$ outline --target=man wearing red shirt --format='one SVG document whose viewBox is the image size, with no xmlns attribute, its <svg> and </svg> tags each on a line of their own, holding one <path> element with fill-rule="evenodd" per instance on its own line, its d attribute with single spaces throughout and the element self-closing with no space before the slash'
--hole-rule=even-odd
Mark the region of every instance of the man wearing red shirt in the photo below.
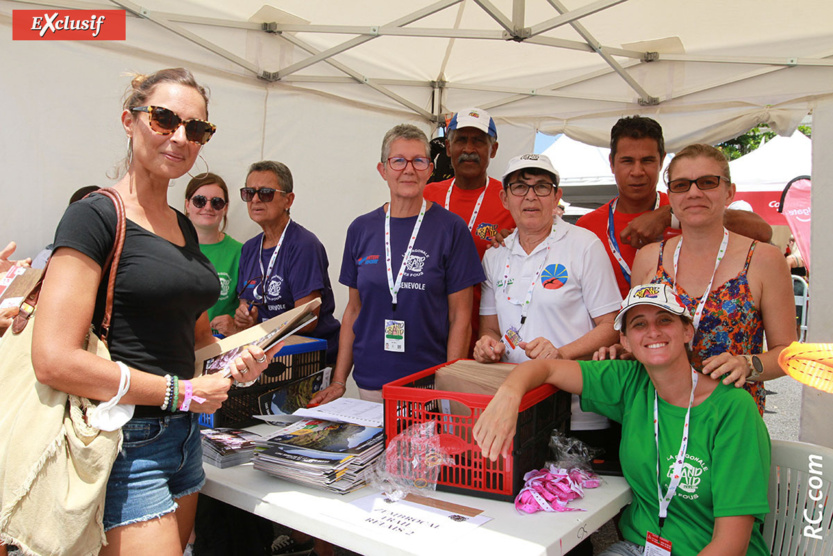
<svg viewBox="0 0 833 556">
<path fill-rule="evenodd" d="M 632 116 L 619 119 L 611 130 L 610 162 L 619 193 L 612 201 L 578 219 L 577 225 L 593 232 L 600 238 L 611 261 L 620 291 L 624 298 L 630 289 L 630 270 L 637 250 L 647 244 L 661 240 L 666 229 L 672 226 L 672 215 L 667 195 L 656 190 L 665 154 L 664 140 L 661 127 L 654 119 L 638 116 Z M 751 212 L 730 209 L 725 212 L 725 227 L 732 231 L 767 243 L 771 239 L 772 229 L 760 216 Z"/>
<path fill-rule="evenodd" d="M 455 178 L 428 184 L 424 190 L 424 198 L 435 203 L 462 217 L 468 226 L 481 259 L 496 232 L 516 227 L 513 219 L 500 200 L 499 193 L 502 189 L 501 181 L 488 176 L 487 171 L 490 161 L 496 154 L 498 146 L 495 122 L 485 110 L 472 108 L 457 112 L 452 118 L 447 129 L 446 151 L 451 161 Z M 475 285 L 472 321 L 472 348 L 479 335 L 480 287 Z"/>
</svg>

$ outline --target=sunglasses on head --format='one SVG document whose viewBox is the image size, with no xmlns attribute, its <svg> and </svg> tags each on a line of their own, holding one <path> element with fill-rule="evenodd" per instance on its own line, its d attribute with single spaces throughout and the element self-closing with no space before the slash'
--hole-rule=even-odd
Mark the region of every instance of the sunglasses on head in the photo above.
<svg viewBox="0 0 833 556">
<path fill-rule="evenodd" d="M 281 190 L 273 188 L 262 188 L 243 187 L 240 190 L 242 200 L 247 203 L 251 202 L 254 198 L 256 194 L 262 202 L 267 203 L 273 200 L 276 192 L 278 193 L 285 194 L 285 192 Z"/>
<path fill-rule="evenodd" d="M 191 197 L 190 201 L 196 208 L 200 209 L 204 208 L 209 201 L 205 196 L 201 195 L 195 195 Z M 221 210 L 225 207 L 226 203 L 225 199 L 218 197 L 214 197 L 210 199 L 210 204 L 212 208 L 217 211 Z"/>
<path fill-rule="evenodd" d="M 198 119 L 183 120 L 173 111 L 163 107 L 155 106 L 143 106 L 130 109 L 133 112 L 146 112 L 149 116 L 149 127 L 154 133 L 162 135 L 169 135 L 175 133 L 180 126 L 184 126 L 187 140 L 202 145 L 206 144 L 210 139 L 216 130 L 216 126 L 206 121 Z"/>
</svg>

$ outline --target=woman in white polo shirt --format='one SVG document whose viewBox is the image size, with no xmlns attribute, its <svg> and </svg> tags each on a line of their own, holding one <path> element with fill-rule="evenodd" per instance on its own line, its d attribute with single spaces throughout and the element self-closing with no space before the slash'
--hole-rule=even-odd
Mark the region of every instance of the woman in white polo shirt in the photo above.
<svg viewBox="0 0 833 556">
<path fill-rule="evenodd" d="M 600 240 L 592 233 L 572 225 L 552 214 L 563 193 L 558 187 L 559 177 L 549 158 L 544 155 L 527 154 L 512 158 L 504 174 L 501 199 L 518 226 L 501 247 L 488 250 L 482 260 L 487 279 L 483 284 L 480 311 L 481 336 L 474 349 L 474 359 L 484 363 L 503 361 L 519 363 L 532 359 L 589 359 L 596 350 L 617 339 L 612 323 L 622 300 L 608 259 Z M 580 411 L 578 396 L 574 396 L 571 420 L 571 431 L 597 431 L 610 428 L 609 420 L 599 415 Z M 595 436 L 588 434 L 574 434 L 594 446 L 602 445 L 611 456 L 615 454 L 618 438 L 606 443 L 607 432 Z"/>
</svg>

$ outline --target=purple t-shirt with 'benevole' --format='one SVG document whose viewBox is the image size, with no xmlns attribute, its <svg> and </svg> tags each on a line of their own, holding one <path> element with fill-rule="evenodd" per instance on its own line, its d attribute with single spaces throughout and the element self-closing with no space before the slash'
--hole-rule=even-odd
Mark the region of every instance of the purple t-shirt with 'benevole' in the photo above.
<svg viewBox="0 0 833 556">
<path fill-rule="evenodd" d="M 466 224 L 460 217 L 434 203 L 426 212 L 407 266 L 394 311 L 386 273 L 384 233 L 385 211 L 382 207 L 355 219 L 348 229 L 339 282 L 358 291 L 362 307 L 353 326 L 355 337 L 353 345 L 354 377 L 360 389 L 379 390 L 386 383 L 447 361 L 449 295 L 482 282 L 485 278 L 475 246 Z M 393 276 L 397 275 L 418 216 L 404 218 L 391 218 L 391 245 Z M 385 319 L 405 321 L 405 352 L 384 351 Z"/>
</svg>

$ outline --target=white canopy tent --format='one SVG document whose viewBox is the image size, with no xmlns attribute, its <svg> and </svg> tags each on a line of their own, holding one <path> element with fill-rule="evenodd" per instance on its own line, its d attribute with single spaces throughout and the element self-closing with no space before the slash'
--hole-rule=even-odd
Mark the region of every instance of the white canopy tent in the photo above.
<svg viewBox="0 0 833 556">
<path fill-rule="evenodd" d="M 211 170 L 223 175 L 234 189 L 240 186 L 248 163 L 267 157 L 288 163 L 297 180 L 297 199 L 292 215 L 320 237 L 329 251 L 333 278 L 338 276 L 344 232 L 352 218 L 382 203 L 388 192 L 375 171 L 382 134 L 396 122 L 412 121 L 431 131 L 449 112 L 469 106 L 485 107 L 498 121 L 500 148 L 490 171 L 497 176 L 511 155 L 532 151 L 535 131 L 563 134 L 602 147 L 616 118 L 637 113 L 654 117 L 663 125 L 669 152 L 695 140 L 714 144 L 764 122 L 782 135 L 791 135 L 805 115 L 814 112 L 814 135 L 819 145 L 833 144 L 833 5 L 827 0 L 805 0 L 796 4 L 771 0 L 707 0 L 685 3 L 662 0 L 465 0 L 273 0 L 265 6 L 263 0 L 139 0 L 50 0 L 25 3 L 0 0 L 0 95 L 5 111 L 0 141 L 0 206 L 5 208 L 0 237 L 18 240 L 21 254 L 35 254 L 50 238 L 70 193 L 81 185 L 113 183 L 105 174 L 125 153 L 124 134 L 119 128 L 120 97 L 128 83 L 125 71 L 150 72 L 161 67 L 186 65 L 213 91 L 209 117 L 220 129 L 202 153 Z M 59 8 L 128 9 L 127 40 L 117 42 L 13 41 L 11 30 L 13 10 Z M 828 200 L 833 163 L 817 156 L 814 169 L 814 202 Z M 232 203 L 229 232 L 240 240 L 255 235 L 241 202 Z M 833 329 L 833 311 L 812 311 L 810 333 Z M 819 283 L 812 302 L 833 306 L 833 294 Z M 181 207 L 184 178 L 170 190 L 171 204 Z M 833 267 L 833 257 L 813 255 L 817 268 Z M 346 296 L 338 287 L 337 302 L 343 309 Z M 829 229 L 815 229 L 815 238 L 831 234 Z M 825 443 L 833 445 L 833 431 L 827 430 Z"/>
<path fill-rule="evenodd" d="M 574 204 L 595 208 L 607 202 L 617 194 L 615 180 L 610 168 L 609 157 L 610 148 L 587 145 L 562 134 L 543 153 L 551 159 L 560 176 L 560 185 L 564 191 L 563 199 Z"/>
<path fill-rule="evenodd" d="M 801 175 L 811 175 L 812 167 L 812 141 L 800 131 L 796 131 L 789 137 L 776 136 L 748 154 L 730 162 L 731 177 L 737 188 L 736 199 L 747 201 L 771 224 L 786 225 L 785 221 L 778 211 L 781 194 L 789 181 Z"/>
</svg>

